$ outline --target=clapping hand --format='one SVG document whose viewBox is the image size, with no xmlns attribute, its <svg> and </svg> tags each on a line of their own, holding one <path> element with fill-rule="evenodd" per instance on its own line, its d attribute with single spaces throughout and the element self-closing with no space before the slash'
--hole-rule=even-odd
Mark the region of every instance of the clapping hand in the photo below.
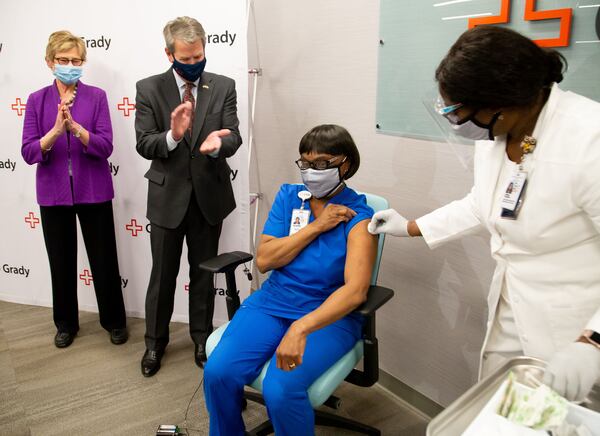
<svg viewBox="0 0 600 436">
<path fill-rule="evenodd" d="M 229 135 L 232 132 L 228 129 L 223 129 L 211 132 L 204 141 L 201 145 L 199 150 L 201 154 L 208 155 L 217 152 L 220 150 L 222 143 L 221 137 Z"/>
<path fill-rule="evenodd" d="M 174 140 L 178 142 L 182 139 L 187 129 L 190 127 L 192 111 L 192 103 L 188 101 L 181 104 L 174 109 L 171 115 L 171 133 Z"/>
<path fill-rule="evenodd" d="M 65 123 L 66 129 L 72 132 L 73 131 L 75 127 L 75 123 L 70 112 L 69 106 L 65 103 L 63 103 L 62 106 L 63 117 L 65 121 Z"/>
<path fill-rule="evenodd" d="M 55 122 L 54 129 L 56 136 L 63 134 L 66 130 L 68 126 L 68 119 L 65 113 L 65 108 L 68 112 L 68 108 L 62 103 L 57 105 L 57 114 Z"/>
</svg>

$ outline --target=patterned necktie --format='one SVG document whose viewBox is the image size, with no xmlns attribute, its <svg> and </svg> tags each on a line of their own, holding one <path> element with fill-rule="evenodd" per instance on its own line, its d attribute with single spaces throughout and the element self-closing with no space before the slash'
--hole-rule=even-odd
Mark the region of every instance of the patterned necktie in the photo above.
<svg viewBox="0 0 600 436">
<path fill-rule="evenodd" d="M 194 121 L 195 109 L 195 99 L 191 90 L 195 87 L 195 83 L 185 81 L 185 89 L 183 97 L 183 102 L 191 102 L 192 108 L 191 116 L 190 120 L 190 124 L 188 128 L 188 133 L 192 136 L 192 130 Z"/>
</svg>

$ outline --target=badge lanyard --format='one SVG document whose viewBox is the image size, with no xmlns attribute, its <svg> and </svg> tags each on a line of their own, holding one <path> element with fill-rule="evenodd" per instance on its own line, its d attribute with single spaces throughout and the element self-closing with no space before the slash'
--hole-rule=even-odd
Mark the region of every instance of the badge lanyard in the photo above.
<svg viewBox="0 0 600 436">
<path fill-rule="evenodd" d="M 309 208 L 305 210 L 305 202 L 311 198 L 312 194 L 308 191 L 303 190 L 298 193 L 298 196 L 302 201 L 300 209 L 293 209 L 290 224 L 289 236 L 290 236 L 296 233 L 300 230 L 308 225 L 311 212 Z"/>
<path fill-rule="evenodd" d="M 524 168 L 524 162 L 527 156 L 533 152 L 537 142 L 535 138 L 526 135 L 521 143 L 521 147 L 523 151 L 523 155 L 519 163 L 516 173 L 511 177 L 505 190 L 501 202 L 501 218 L 515 220 L 518 216 L 522 206 L 527 185 L 527 172 Z"/>
</svg>

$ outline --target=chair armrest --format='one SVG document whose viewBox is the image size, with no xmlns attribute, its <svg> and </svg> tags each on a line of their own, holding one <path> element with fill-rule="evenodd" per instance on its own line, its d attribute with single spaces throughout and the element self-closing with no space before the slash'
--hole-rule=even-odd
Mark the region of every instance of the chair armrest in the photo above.
<svg viewBox="0 0 600 436">
<path fill-rule="evenodd" d="M 393 297 L 394 291 L 388 288 L 372 285 L 369 289 L 367 301 L 357 308 L 355 312 L 364 316 L 364 322 L 362 336 L 364 346 L 363 359 L 363 370 L 353 369 L 350 374 L 346 377 L 346 381 L 356 385 L 366 387 L 371 386 L 378 381 L 379 375 L 378 346 L 378 341 L 376 335 L 376 312 L 379 308 Z"/>
<path fill-rule="evenodd" d="M 224 253 L 203 262 L 199 264 L 200 269 L 215 273 L 224 273 L 235 270 L 236 267 L 241 264 L 249 261 L 253 259 L 252 255 L 248 253 L 239 251 L 233 251 L 235 252 Z"/>
<path fill-rule="evenodd" d="M 372 314 L 382 306 L 394 296 L 394 291 L 388 288 L 383 287 L 375 285 L 371 285 L 369 289 L 367 297 L 367 301 L 357 308 L 355 311 L 359 313 L 364 316 L 368 316 Z"/>
</svg>

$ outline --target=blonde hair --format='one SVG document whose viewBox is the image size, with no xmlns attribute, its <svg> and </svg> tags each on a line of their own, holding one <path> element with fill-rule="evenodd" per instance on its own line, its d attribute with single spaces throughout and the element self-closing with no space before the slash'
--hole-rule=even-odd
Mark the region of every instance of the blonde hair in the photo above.
<svg viewBox="0 0 600 436">
<path fill-rule="evenodd" d="M 86 59 L 86 47 L 83 39 L 74 35 L 70 32 L 66 30 L 63 30 L 54 32 L 50 35 L 46 49 L 46 60 L 53 61 L 56 53 L 62 51 L 69 50 L 74 47 L 78 49 L 81 59 L 85 61 Z"/>
<path fill-rule="evenodd" d="M 196 19 L 186 16 L 178 17 L 168 22 L 163 30 L 166 46 L 171 53 L 174 53 L 174 43 L 175 39 L 182 40 L 189 44 L 193 43 L 201 39 L 203 45 L 205 46 L 206 42 L 206 37 L 205 32 L 201 24 Z"/>
</svg>

